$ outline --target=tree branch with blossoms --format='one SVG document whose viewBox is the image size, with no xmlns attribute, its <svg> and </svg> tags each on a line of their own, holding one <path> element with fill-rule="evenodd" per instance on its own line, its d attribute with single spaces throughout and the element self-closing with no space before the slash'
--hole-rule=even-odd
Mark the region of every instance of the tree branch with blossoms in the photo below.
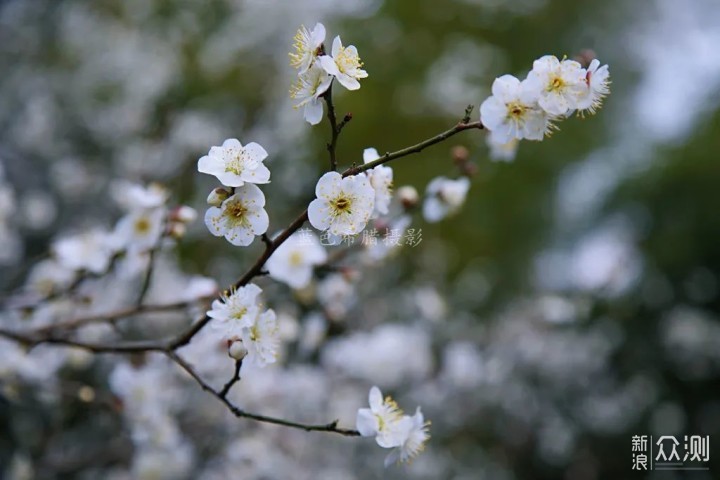
<svg viewBox="0 0 720 480">
<path fill-rule="evenodd" d="M 338 172 L 337 146 L 340 134 L 353 116 L 347 113 L 339 123 L 333 99 L 333 84 L 354 92 L 360 88 L 360 81 L 368 76 L 354 45 L 344 46 L 339 36 L 334 38 L 329 55 L 325 50 L 325 27 L 319 23 L 310 31 L 302 27 L 295 36 L 294 52 L 289 55 L 299 74 L 289 93 L 312 126 L 322 122 L 324 103 L 331 135 L 328 143 L 329 169 L 317 181 L 314 200 L 274 238 L 267 234 L 270 222 L 264 194 L 260 186 L 270 182 L 271 172 L 264 162 L 269 153 L 255 141 L 244 145 L 236 138 L 227 139 L 198 160 L 198 172 L 214 176 L 223 186 L 214 189 L 207 198 L 208 208 L 203 219 L 210 233 L 238 247 L 250 246 L 259 236 L 265 247 L 251 266 L 221 296 L 204 294 L 185 301 L 163 304 L 144 304 L 152 280 L 156 256 L 166 237 L 181 238 L 186 224 L 196 216 L 186 207 L 166 210 L 167 193 L 140 187 L 126 189 L 130 211 L 118 223 L 112 242 L 102 237 L 63 239 L 58 261 L 72 264 L 73 272 L 107 271 L 114 258 L 147 259 L 134 306 L 110 312 L 84 315 L 32 329 L 0 328 L 0 335 L 30 348 L 43 344 L 80 348 L 95 353 L 131 354 L 156 352 L 166 357 L 237 417 L 293 428 L 352 436 L 374 437 L 379 446 L 391 450 L 385 463 L 406 462 L 420 453 L 429 436 L 429 426 L 418 406 L 414 415 L 405 415 L 390 397 L 384 399 L 376 386 L 369 391 L 369 408 L 358 410 L 355 429 L 341 428 L 338 420 L 324 424 L 306 424 L 244 411 L 227 397 L 240 380 L 244 367 L 261 368 L 276 362 L 280 345 L 278 320 L 275 311 L 260 301 L 263 290 L 252 281 L 262 274 L 298 290 L 309 285 L 317 268 L 328 265 L 328 254 L 315 233 L 299 234 L 306 222 L 327 237 L 336 239 L 362 233 L 371 222 L 402 222 L 390 216 L 393 176 L 389 163 L 421 152 L 462 132 L 488 130 L 488 143 L 505 154 L 516 149 L 518 140 L 543 140 L 559 122 L 574 113 L 595 112 L 609 91 L 609 72 L 594 59 L 586 68 L 574 61 L 545 56 L 535 61 L 531 73 L 522 81 L 508 74 L 494 80 L 491 96 L 480 105 L 480 118 L 473 121 L 473 105 L 468 106 L 459 122 L 445 131 L 407 147 L 381 155 L 374 149 L 365 149 L 362 163 Z M 86 326 L 159 312 L 183 312 L 201 305 L 214 298 L 203 316 L 169 339 L 131 340 L 108 343 L 75 339 L 73 335 Z M 220 389 L 213 388 L 178 350 L 189 345 L 210 323 L 227 347 L 228 357 L 234 360 L 233 373 Z M 428 185 L 422 211 L 427 221 L 438 221 L 457 211 L 463 204 L 471 182 L 465 176 L 454 180 L 439 176 Z M 89 243 L 102 245 L 89 256 L 75 258 Z M 405 190 L 400 201 L 417 202 L 417 192 Z M 77 280 L 66 282 L 73 289 Z"/>
</svg>

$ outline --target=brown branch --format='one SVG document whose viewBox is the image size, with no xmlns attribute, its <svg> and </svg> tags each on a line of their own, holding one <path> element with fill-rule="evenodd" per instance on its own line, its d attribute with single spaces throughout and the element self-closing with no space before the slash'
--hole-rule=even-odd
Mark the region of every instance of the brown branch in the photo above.
<svg viewBox="0 0 720 480">
<path fill-rule="evenodd" d="M 337 142 L 342 127 L 338 127 L 336 115 L 332 97 L 332 90 L 334 79 L 323 95 L 323 97 L 327 105 L 327 116 L 331 131 L 331 138 L 330 143 L 327 144 L 330 160 L 330 171 L 337 171 L 337 160 L 336 156 Z M 346 121 L 342 125 L 344 128 Z"/>
<path fill-rule="evenodd" d="M 338 420 L 325 424 L 321 424 L 315 425 L 298 423 L 279 418 L 250 413 L 243 410 L 235 405 L 223 395 L 205 382 L 193 368 L 181 357 L 175 352 L 171 350 L 164 353 L 182 368 L 200 385 L 202 389 L 208 392 L 221 402 L 238 418 L 246 418 L 266 423 L 268 423 L 309 431 L 315 431 L 337 433 L 346 436 L 360 436 L 359 432 L 355 430 L 340 428 L 337 426 Z"/>
<path fill-rule="evenodd" d="M 235 365 L 234 373 L 232 378 L 225 384 L 219 394 L 220 397 L 225 398 L 234 384 L 240 381 L 240 372 L 242 365 L 242 360 L 236 360 Z"/>
</svg>

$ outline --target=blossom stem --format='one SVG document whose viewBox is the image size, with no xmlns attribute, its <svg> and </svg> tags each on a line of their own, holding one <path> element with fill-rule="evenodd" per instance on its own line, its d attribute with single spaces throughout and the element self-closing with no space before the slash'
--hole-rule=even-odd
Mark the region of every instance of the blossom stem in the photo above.
<svg viewBox="0 0 720 480">
<path fill-rule="evenodd" d="M 327 105 L 327 116 L 331 129 L 331 141 L 327 144 L 330 160 L 330 171 L 337 171 L 337 156 L 336 158 L 337 141 L 342 128 L 338 127 L 335 109 L 332 97 L 332 89 L 334 80 L 323 95 L 323 97 Z"/>
<path fill-rule="evenodd" d="M 218 394 L 220 397 L 225 398 L 234 384 L 240 381 L 240 372 L 242 365 L 242 359 L 240 360 L 236 360 L 235 365 L 234 373 L 232 378 L 224 385 L 222 389 Z"/>
</svg>

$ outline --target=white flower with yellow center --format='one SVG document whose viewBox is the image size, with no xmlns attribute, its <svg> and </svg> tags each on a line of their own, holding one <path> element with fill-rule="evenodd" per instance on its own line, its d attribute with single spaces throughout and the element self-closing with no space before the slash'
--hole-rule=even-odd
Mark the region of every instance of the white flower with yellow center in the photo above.
<svg viewBox="0 0 720 480">
<path fill-rule="evenodd" d="M 115 236 L 99 228 L 94 228 L 85 232 L 58 240 L 51 247 L 55 257 L 60 265 L 71 270 L 85 270 L 98 274 L 106 271 L 116 250 L 116 243 Z"/>
<path fill-rule="evenodd" d="M 541 140 L 553 128 L 548 115 L 538 104 L 539 90 L 526 80 L 522 82 L 512 75 L 504 75 L 494 80 L 492 87 L 492 95 L 481 104 L 480 110 L 482 125 L 496 135 L 499 142 L 509 142 L 512 138 L 535 140 Z"/>
<path fill-rule="evenodd" d="M 305 107 L 303 115 L 305 120 L 312 125 L 316 125 L 322 120 L 323 112 L 322 102 L 319 97 L 327 91 L 332 81 L 332 77 L 321 67 L 315 63 L 309 70 L 299 75 L 296 84 L 294 84 L 290 91 L 291 98 L 300 101 L 293 108 Z"/>
<path fill-rule="evenodd" d="M 298 30 L 294 38 L 293 47 L 295 51 L 290 53 L 290 63 L 292 67 L 299 69 L 299 74 L 302 74 L 309 70 L 317 56 L 325 39 L 326 31 L 323 24 L 317 23 L 311 32 L 305 26 L 301 26 Z"/>
<path fill-rule="evenodd" d="M 165 208 L 154 208 L 152 209 L 143 209 L 132 211 L 118 221 L 115 230 L 115 237 L 120 246 L 132 253 L 135 253 L 148 251 L 156 247 L 163 232 L 163 227 L 166 215 Z"/>
<path fill-rule="evenodd" d="M 241 336 L 244 346 L 248 349 L 247 361 L 261 367 L 273 363 L 277 360 L 280 339 L 279 334 L 279 329 L 275 312 L 271 308 L 263 313 L 255 315 L 250 326 L 243 328 Z"/>
<path fill-rule="evenodd" d="M 308 209 L 308 215 L 311 225 L 317 229 L 323 231 L 327 230 L 334 235 L 353 235 L 363 231 L 374 209 L 375 192 L 364 174 L 350 176 L 343 178 L 339 172 L 328 172 L 321 177 L 316 186 L 316 199 L 311 202 Z"/>
<path fill-rule="evenodd" d="M 388 214 L 390 203 L 392 199 L 393 171 L 391 167 L 381 165 L 365 172 L 375 193 L 374 217 Z M 366 148 L 363 153 L 363 159 L 366 164 L 380 158 L 379 154 L 375 148 Z"/>
<path fill-rule="evenodd" d="M 331 56 L 325 55 L 318 58 L 325 71 L 336 78 L 343 86 L 349 90 L 358 90 L 360 87 L 359 79 L 368 77 L 368 73 L 361 68 L 363 65 L 358 54 L 356 47 L 351 45 L 346 47 L 343 47 L 340 37 L 336 36 L 333 42 Z"/>
<path fill-rule="evenodd" d="M 394 400 L 389 396 L 383 399 L 382 394 L 377 386 L 373 386 L 369 393 L 369 404 L 370 408 L 362 408 L 358 410 L 356 421 L 356 427 L 359 433 L 363 436 L 375 436 L 377 444 L 384 448 L 390 448 L 400 446 L 404 438 L 404 430 L 399 429 L 400 423 L 403 417 L 403 413 Z"/>
<path fill-rule="evenodd" d="M 243 329 L 253 325 L 261 307 L 258 298 L 262 292 L 261 288 L 252 283 L 233 290 L 228 293 L 223 294 L 220 299 L 214 300 L 207 314 L 213 321 L 212 325 L 216 328 L 223 330 L 229 336 L 240 336 Z"/>
<path fill-rule="evenodd" d="M 579 100 L 587 88 L 586 79 L 586 72 L 578 62 L 571 60 L 560 61 L 556 56 L 546 55 L 534 61 L 532 71 L 528 74 L 527 82 L 539 91 L 538 103 L 547 113 L 553 116 L 565 115 L 577 108 Z"/>
<path fill-rule="evenodd" d="M 448 216 L 457 212 L 465 201 L 470 185 L 469 179 L 466 176 L 456 180 L 449 179 L 445 177 L 437 177 L 430 182 L 426 188 L 425 199 L 423 205 L 423 215 L 426 221 L 433 223 L 441 220 Z"/>
<path fill-rule="evenodd" d="M 270 171 L 262 162 L 268 155 L 264 148 L 254 141 L 244 146 L 235 138 L 225 140 L 222 146 L 213 146 L 207 155 L 200 158 L 198 162 L 198 171 L 215 176 L 224 185 L 231 187 L 240 187 L 246 183 L 257 184 L 270 183 Z"/>
<path fill-rule="evenodd" d="M 234 194 L 225 200 L 220 207 L 210 207 L 205 214 L 205 223 L 211 234 L 215 236 L 223 236 L 232 244 L 238 246 L 246 246 L 251 244 L 255 237 L 261 235 L 266 232 L 269 225 L 269 217 L 264 208 L 265 202 L 265 196 L 257 186 L 252 184 L 247 184 L 236 189 Z"/>
<path fill-rule="evenodd" d="M 270 276 L 274 279 L 285 283 L 295 289 L 301 289 L 308 285 L 312 277 L 315 266 L 323 264 L 327 258 L 327 253 L 316 235 L 309 230 L 294 234 L 277 249 L 267 261 L 266 266 Z"/>
<path fill-rule="evenodd" d="M 601 107 L 604 97 L 610 93 L 610 87 L 609 70 L 607 65 L 600 66 L 600 62 L 596 59 L 593 59 L 588 67 L 585 79 L 586 87 L 582 94 L 578 97 L 577 108 L 581 114 L 585 111 L 589 111 L 591 114 L 595 114 L 596 110 Z"/>
<path fill-rule="evenodd" d="M 407 463 L 424 450 L 425 444 L 430 437 L 428 432 L 430 423 L 425 421 L 422 412 L 419 406 L 412 417 L 408 416 L 404 416 L 398 425 L 398 429 L 402 438 L 401 444 L 392 450 L 385 460 L 385 468 L 396 462 Z"/>
</svg>

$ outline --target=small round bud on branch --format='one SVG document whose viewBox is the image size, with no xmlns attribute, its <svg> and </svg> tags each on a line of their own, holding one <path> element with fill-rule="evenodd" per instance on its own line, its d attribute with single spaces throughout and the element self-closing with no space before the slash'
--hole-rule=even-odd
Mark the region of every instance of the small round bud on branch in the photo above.
<svg viewBox="0 0 720 480">
<path fill-rule="evenodd" d="M 207 204 L 211 206 L 220 207 L 224 201 L 232 195 L 229 191 L 223 188 L 218 187 L 211 192 L 207 198 Z"/>
<path fill-rule="evenodd" d="M 228 341 L 229 344 L 228 351 L 229 356 L 238 361 L 243 360 L 248 354 L 248 350 L 240 339 L 232 341 Z"/>
<path fill-rule="evenodd" d="M 400 187 L 397 191 L 397 197 L 400 202 L 405 209 L 409 210 L 413 208 L 418 204 L 419 200 L 419 196 L 418 192 L 415 187 L 407 185 Z"/>
<path fill-rule="evenodd" d="M 197 213 L 195 209 L 191 207 L 184 205 L 180 205 L 172 210 L 169 216 L 169 220 L 175 222 L 185 223 L 185 224 L 193 222 L 197 217 Z"/>
</svg>

